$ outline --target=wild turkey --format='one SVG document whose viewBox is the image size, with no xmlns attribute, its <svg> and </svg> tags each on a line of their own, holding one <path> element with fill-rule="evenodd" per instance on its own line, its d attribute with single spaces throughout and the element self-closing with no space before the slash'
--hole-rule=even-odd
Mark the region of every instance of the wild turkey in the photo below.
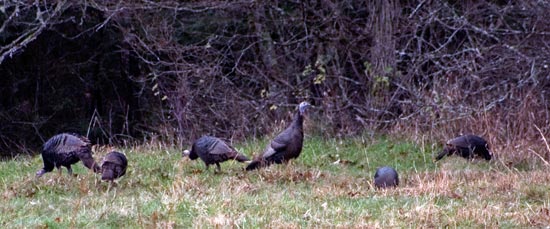
<svg viewBox="0 0 550 229">
<path fill-rule="evenodd" d="M 399 185 L 399 180 L 397 172 L 393 168 L 389 167 L 382 167 L 377 169 L 375 174 L 374 177 L 374 183 L 377 188 L 379 188 L 394 187 Z"/>
<path fill-rule="evenodd" d="M 102 163 L 101 168 L 102 177 L 101 178 L 102 180 L 111 181 L 111 182 L 116 179 L 124 175 L 125 175 L 128 163 L 125 155 L 121 153 L 116 151 L 112 151 L 105 156 Z"/>
<path fill-rule="evenodd" d="M 255 158 L 245 169 L 249 171 L 262 167 L 268 166 L 274 163 L 280 164 L 294 158 L 297 158 L 301 153 L 303 145 L 303 123 L 305 111 L 311 105 L 307 102 L 303 102 L 298 105 L 298 110 L 295 114 L 292 123 L 282 132 L 273 139 L 268 145 L 261 156 Z"/>
<path fill-rule="evenodd" d="M 469 134 L 467 135 L 463 135 L 453 139 L 449 140 L 443 150 L 436 156 L 436 161 L 441 159 L 447 155 L 457 154 L 465 158 L 473 158 L 476 154 L 482 157 L 487 160 L 489 160 L 492 158 L 492 154 L 489 151 L 489 147 L 486 140 L 481 137 L 474 135 Z"/>
<path fill-rule="evenodd" d="M 218 138 L 210 136 L 202 136 L 193 143 L 191 150 L 184 150 L 182 156 L 188 156 L 192 161 L 200 157 L 205 164 L 207 171 L 210 164 L 216 164 L 218 173 L 222 170 L 219 163 L 232 159 L 241 162 L 245 162 L 250 160 L 247 157 L 240 153 L 231 146 L 222 140 Z"/>
<path fill-rule="evenodd" d="M 100 167 L 96 164 L 92 154 L 90 141 L 85 137 L 71 133 L 63 133 L 54 136 L 47 141 L 44 145 L 41 153 L 44 165 L 44 168 L 40 170 L 36 173 L 36 177 L 40 177 L 46 173 L 52 171 L 55 166 L 59 171 L 61 166 L 65 166 L 67 169 L 69 174 L 72 175 L 72 170 L 71 165 L 76 163 L 81 160 L 85 166 L 95 172 L 100 172 Z"/>
</svg>

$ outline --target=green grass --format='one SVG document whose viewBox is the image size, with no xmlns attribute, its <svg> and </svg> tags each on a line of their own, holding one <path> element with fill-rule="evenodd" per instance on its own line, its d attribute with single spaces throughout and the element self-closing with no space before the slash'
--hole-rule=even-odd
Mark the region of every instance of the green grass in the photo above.
<svg viewBox="0 0 550 229">
<path fill-rule="evenodd" d="M 5 228 L 37 227 L 44 228 L 91 227 L 95 228 L 176 227 L 315 227 L 436 227 L 440 226 L 463 227 L 536 227 L 550 224 L 550 174 L 544 166 L 523 171 L 508 168 L 497 160 L 490 162 L 479 160 L 470 161 L 455 157 L 446 158 L 436 164 L 432 161 L 434 150 L 402 139 L 382 138 L 349 138 L 344 140 L 307 137 L 301 157 L 287 165 L 276 165 L 258 171 L 243 172 L 244 163 L 228 162 L 222 164 L 222 174 L 216 174 L 212 166 L 208 172 L 202 162 L 181 158 L 181 149 L 146 146 L 122 150 L 130 160 L 127 174 L 112 187 L 100 181 L 99 176 L 91 173 L 80 163 L 72 167 L 78 177 L 70 177 L 64 168 L 62 174 L 55 171 L 35 180 L 34 173 L 43 166 L 41 157 L 23 157 L 1 162 L 0 173 L 2 201 L 0 208 L 0 227 Z M 395 167 L 400 175 L 401 185 L 396 189 L 378 190 L 373 188 L 372 179 L 375 169 L 385 165 Z M 256 139 L 240 144 L 236 144 L 236 148 L 248 155 L 260 152 L 267 143 L 266 139 Z M 98 161 L 108 150 L 99 148 L 94 156 Z"/>
</svg>

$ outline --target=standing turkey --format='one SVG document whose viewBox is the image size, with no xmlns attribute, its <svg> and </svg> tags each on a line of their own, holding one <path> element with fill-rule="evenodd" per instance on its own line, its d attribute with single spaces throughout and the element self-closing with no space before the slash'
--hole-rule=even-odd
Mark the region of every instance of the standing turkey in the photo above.
<svg viewBox="0 0 550 229">
<path fill-rule="evenodd" d="M 219 163 L 232 159 L 241 162 L 245 162 L 250 160 L 247 157 L 240 153 L 231 146 L 222 140 L 218 138 L 210 136 L 202 136 L 193 143 L 191 150 L 184 150 L 182 156 L 188 156 L 192 161 L 200 157 L 205 164 L 207 171 L 210 164 L 216 164 L 218 173 L 222 171 Z"/>
<path fill-rule="evenodd" d="M 102 177 L 101 178 L 102 180 L 111 181 L 111 182 L 116 179 L 124 175 L 125 175 L 128 163 L 125 155 L 121 153 L 116 151 L 112 151 L 105 156 L 102 163 L 101 168 Z"/>
<path fill-rule="evenodd" d="M 377 188 L 379 188 L 394 187 L 399 185 L 399 180 L 397 172 L 393 168 L 385 166 L 377 169 L 375 174 L 374 177 L 374 183 Z"/>
<path fill-rule="evenodd" d="M 36 173 L 36 177 L 40 177 L 46 173 L 52 171 L 55 166 L 59 171 L 61 166 L 65 166 L 67 169 L 69 174 L 72 175 L 72 170 L 71 165 L 76 163 L 81 160 L 85 166 L 95 172 L 99 172 L 100 169 L 92 156 L 91 145 L 89 140 L 85 137 L 71 133 L 64 133 L 53 136 L 44 145 L 41 153 L 44 165 L 44 168 L 40 170 Z"/>
<path fill-rule="evenodd" d="M 248 171 L 263 167 L 268 166 L 274 163 L 280 164 L 294 158 L 297 158 L 301 153 L 303 145 L 303 127 L 304 115 L 307 108 L 311 106 L 308 102 L 303 102 L 298 105 L 298 110 L 294 116 L 292 123 L 282 132 L 273 139 L 268 145 L 261 156 L 255 158 L 246 168 Z"/>
<path fill-rule="evenodd" d="M 491 160 L 492 155 L 489 151 L 489 147 L 487 141 L 481 137 L 475 135 L 467 134 L 468 135 L 463 135 L 453 139 L 449 140 L 443 150 L 439 153 L 435 159 L 437 161 L 441 159 L 447 155 L 457 154 L 462 157 L 467 158 L 473 158 L 475 154 L 480 156 L 487 160 Z"/>
</svg>

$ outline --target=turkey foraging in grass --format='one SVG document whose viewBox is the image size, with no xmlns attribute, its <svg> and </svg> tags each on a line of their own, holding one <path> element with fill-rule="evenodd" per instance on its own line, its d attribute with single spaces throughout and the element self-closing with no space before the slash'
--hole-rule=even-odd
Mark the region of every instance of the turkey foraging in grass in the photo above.
<svg viewBox="0 0 550 229">
<path fill-rule="evenodd" d="M 221 173 L 220 163 L 231 159 L 236 160 L 240 162 L 245 162 L 250 160 L 246 156 L 240 153 L 230 145 L 218 138 L 210 136 L 202 136 L 193 143 L 191 150 L 184 150 L 182 154 L 184 156 L 188 156 L 192 161 L 200 157 L 205 164 L 207 171 L 210 164 L 215 164 L 217 167 L 217 171 Z"/>
<path fill-rule="evenodd" d="M 116 179 L 124 175 L 125 175 L 128 163 L 127 159 L 125 155 L 121 153 L 116 151 L 112 151 L 105 156 L 102 163 L 101 168 L 102 177 L 101 178 L 102 180 L 111 181 L 111 182 Z"/>
<path fill-rule="evenodd" d="M 489 146 L 486 140 L 481 137 L 475 135 L 467 134 L 468 135 L 463 135 L 453 139 L 449 140 L 443 150 L 439 153 L 435 159 L 437 161 L 441 159 L 447 155 L 457 154 L 462 157 L 471 159 L 476 155 L 480 156 L 487 160 L 491 160 L 492 156 L 489 150 Z"/>
<path fill-rule="evenodd" d="M 306 111 L 311 105 L 307 102 L 303 102 L 298 105 L 298 110 L 295 114 L 292 123 L 282 132 L 278 135 L 268 144 L 263 153 L 263 154 L 255 158 L 246 168 L 248 171 L 271 165 L 272 163 L 281 164 L 299 156 L 302 150 L 303 144 L 303 127 L 304 115 Z"/>
<path fill-rule="evenodd" d="M 377 188 L 379 188 L 394 187 L 399 185 L 399 180 L 397 172 L 393 168 L 385 166 L 377 169 L 375 174 L 374 177 L 374 183 Z"/>
<path fill-rule="evenodd" d="M 43 159 L 44 167 L 36 173 L 36 177 L 40 177 L 46 173 L 52 171 L 55 166 L 59 171 L 61 166 L 65 166 L 67 169 L 69 174 L 72 175 L 72 170 L 71 165 L 76 163 L 81 160 L 88 169 L 91 169 L 95 172 L 99 172 L 100 168 L 96 163 L 92 155 L 91 145 L 89 140 L 85 137 L 71 133 L 63 133 L 54 136 L 47 141 L 43 146 L 41 154 Z"/>
</svg>

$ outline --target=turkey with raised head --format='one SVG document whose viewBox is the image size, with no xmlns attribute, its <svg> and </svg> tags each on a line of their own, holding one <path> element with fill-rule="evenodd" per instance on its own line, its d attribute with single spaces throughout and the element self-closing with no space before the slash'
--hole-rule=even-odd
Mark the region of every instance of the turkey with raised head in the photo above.
<svg viewBox="0 0 550 229">
<path fill-rule="evenodd" d="M 36 174 L 37 177 L 40 177 L 46 173 L 52 171 L 55 166 L 59 170 L 61 166 L 65 166 L 70 174 L 72 175 L 72 170 L 71 165 L 76 163 L 81 160 L 88 169 L 91 169 L 95 172 L 99 172 L 100 168 L 96 163 L 92 155 L 91 145 L 89 140 L 86 137 L 71 133 L 63 133 L 54 136 L 47 141 L 43 146 L 41 153 L 44 165 L 43 169 L 39 170 Z"/>
<path fill-rule="evenodd" d="M 105 156 L 102 163 L 101 168 L 102 177 L 101 178 L 102 180 L 111 181 L 111 182 L 116 179 L 124 175 L 125 175 L 128 163 L 127 159 L 125 155 L 121 153 L 116 151 L 112 151 Z"/>
<path fill-rule="evenodd" d="M 487 160 L 491 160 L 492 156 L 489 150 L 489 146 L 486 140 L 481 137 L 470 134 L 465 135 L 449 140 L 443 150 L 437 155 L 435 159 L 436 161 L 441 159 L 447 155 L 457 154 L 462 157 L 467 158 L 472 158 L 476 155 L 480 156 Z"/>
<path fill-rule="evenodd" d="M 215 164 L 217 167 L 217 171 L 221 173 L 220 163 L 229 160 L 235 160 L 241 162 L 245 162 L 250 160 L 246 156 L 240 153 L 230 145 L 222 140 L 218 138 L 210 136 L 202 136 L 193 143 L 191 150 L 184 150 L 182 154 L 184 156 L 188 156 L 192 160 L 199 158 L 205 163 L 207 171 L 210 164 Z"/>
<path fill-rule="evenodd" d="M 375 174 L 374 177 L 374 183 L 377 188 L 381 188 L 394 187 L 399 185 L 399 179 L 396 170 L 390 167 L 385 166 L 377 169 Z"/>
<path fill-rule="evenodd" d="M 267 146 L 262 154 L 254 159 L 246 168 L 246 170 L 252 170 L 270 165 L 274 163 L 281 164 L 299 156 L 302 150 L 303 144 L 303 126 L 304 116 L 307 108 L 311 106 L 308 102 L 303 102 L 299 104 L 298 109 L 294 116 L 291 124 L 282 132 L 273 139 Z"/>
</svg>

